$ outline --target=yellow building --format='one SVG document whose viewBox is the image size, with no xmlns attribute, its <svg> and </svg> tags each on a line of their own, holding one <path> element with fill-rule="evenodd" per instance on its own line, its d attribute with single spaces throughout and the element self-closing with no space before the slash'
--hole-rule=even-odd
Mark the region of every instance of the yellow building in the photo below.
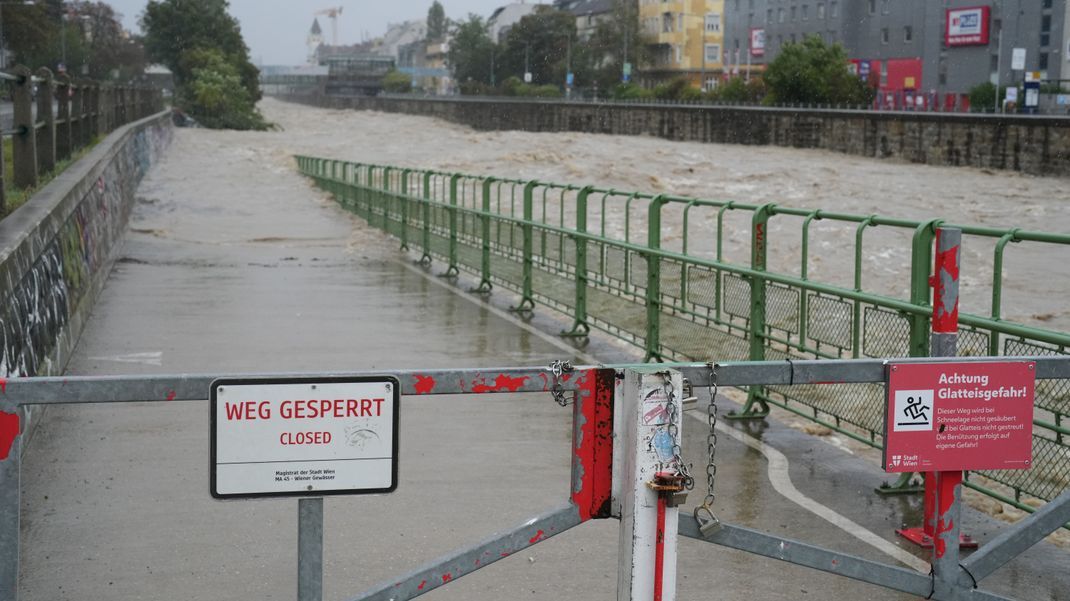
<svg viewBox="0 0 1070 601">
<path fill-rule="evenodd" d="M 680 76 L 686 76 L 694 86 L 709 89 L 716 87 L 724 68 L 723 34 L 724 0 L 639 0 L 640 29 L 649 46 L 651 60 L 640 66 L 639 83 L 650 85 L 667 81 Z"/>
</svg>

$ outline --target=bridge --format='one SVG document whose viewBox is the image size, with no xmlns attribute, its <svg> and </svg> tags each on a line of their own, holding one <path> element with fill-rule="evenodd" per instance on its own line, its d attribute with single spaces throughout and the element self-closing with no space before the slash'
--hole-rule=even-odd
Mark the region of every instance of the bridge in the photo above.
<svg viewBox="0 0 1070 601">
<path fill-rule="evenodd" d="M 16 394 L 21 376 L 375 371 L 502 366 L 633 364 L 653 359 L 681 361 L 887 357 L 927 354 L 932 217 L 960 225 L 964 239 L 963 313 L 958 341 L 963 354 L 1066 355 L 1068 312 L 1049 297 L 1065 290 L 1069 236 L 1058 200 L 1062 181 L 920 166 L 887 166 L 792 149 L 727 150 L 659 140 L 566 134 L 478 133 L 421 117 L 333 111 L 266 100 L 265 112 L 282 130 L 263 134 L 173 129 L 156 116 L 118 130 L 15 219 L 0 224 L 5 258 L 30 245 L 44 259 L 5 268 L 5 322 L 3 394 Z M 81 598 L 232 599 L 293 597 L 298 516 L 292 500 L 214 501 L 208 494 L 208 405 L 177 402 L 57 405 L 33 410 L 21 435 L 20 600 Z M 571 415 L 546 392 L 405 398 L 401 412 L 400 486 L 388 496 L 330 498 L 325 503 L 324 598 L 346 598 L 554 506 L 569 487 Z M 922 522 L 922 498 L 873 492 L 890 478 L 880 470 L 879 392 L 873 384 L 835 388 L 752 387 L 719 395 L 722 422 L 717 448 L 717 512 L 722 520 L 928 574 L 931 552 L 905 542 L 894 529 Z M 618 526 L 603 521 L 561 535 L 433 592 L 440 599 L 611 598 L 617 593 Z M 1043 506 L 1068 487 L 1066 380 L 1038 381 L 1034 452 L 1040 468 L 1023 477 L 1010 472 L 970 474 L 960 529 L 984 545 L 1010 528 L 1004 518 Z M 682 538 L 677 586 L 681 599 L 913 598 L 917 597 Z M 984 586 L 1011 599 L 1068 599 L 1070 542 L 1064 528 L 996 571 Z M 683 458 L 704 472 L 708 428 L 704 399 L 683 416 Z M 791 208 L 812 189 L 835 188 L 817 199 L 845 194 L 862 177 L 881 184 L 833 209 Z M 984 191 L 1019 194 L 1026 213 L 984 199 Z M 932 200 L 958 184 L 964 198 L 933 216 Z M 765 181 L 745 187 L 758 169 L 747 161 L 787 166 Z M 763 202 L 703 199 L 748 194 Z M 702 182 L 703 170 L 724 174 L 713 184 Z"/>
</svg>

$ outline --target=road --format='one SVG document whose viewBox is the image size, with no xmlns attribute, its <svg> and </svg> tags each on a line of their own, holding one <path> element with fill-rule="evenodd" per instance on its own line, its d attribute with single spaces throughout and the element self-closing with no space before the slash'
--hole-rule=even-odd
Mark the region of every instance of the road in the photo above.
<svg viewBox="0 0 1070 601">
<path fill-rule="evenodd" d="M 497 292 L 487 303 L 436 277 L 442 266 L 418 269 L 393 241 L 344 212 L 277 158 L 293 151 L 285 132 L 261 134 L 179 129 L 167 156 L 144 181 L 122 253 L 70 363 L 69 374 L 312 371 L 517 365 L 544 366 L 554 359 L 636 361 L 633 352 L 597 336 L 580 352 L 550 334 L 562 326 L 544 312 L 527 324 L 503 311 L 515 299 Z M 23 462 L 22 598 L 26 601 L 100 599 L 207 600 L 295 598 L 296 500 L 214 501 L 208 493 L 208 403 L 189 403 L 51 407 L 37 424 Z M 325 599 L 345 599 L 461 545 L 471 544 L 561 503 L 568 492 L 570 415 L 544 394 L 402 399 L 400 482 L 397 493 L 385 496 L 329 498 L 325 503 Z M 776 419 L 764 424 L 734 424 L 735 435 L 721 435 L 718 455 L 718 511 L 723 519 L 881 560 L 919 563 L 891 531 L 904 522 L 920 523 L 920 498 L 879 498 L 870 491 L 886 478 L 869 457 L 844 451 L 834 437 L 812 437 Z M 612 599 L 615 595 L 618 524 L 607 520 L 582 526 L 431 593 L 429 599 Z M 688 540 L 681 543 L 679 599 L 903 599 L 907 596 Z M 1044 542 L 992 577 L 992 589 L 1018 598 L 1070 601 L 1069 553 Z M 704 422 L 689 418 L 684 425 L 685 460 L 703 465 Z M 963 527 L 983 541 L 992 538 L 1004 524 L 969 509 Z M 879 546 L 860 541 L 864 529 L 877 535 Z"/>
</svg>

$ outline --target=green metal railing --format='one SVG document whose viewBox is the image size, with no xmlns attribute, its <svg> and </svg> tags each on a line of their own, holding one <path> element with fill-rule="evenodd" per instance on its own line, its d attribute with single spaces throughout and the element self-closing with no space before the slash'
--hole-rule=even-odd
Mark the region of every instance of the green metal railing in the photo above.
<svg viewBox="0 0 1070 601">
<path fill-rule="evenodd" d="M 520 295 L 516 311 L 531 311 L 539 304 L 555 309 L 573 320 L 565 336 L 584 336 L 594 327 L 645 349 L 647 360 L 702 361 L 928 356 L 931 311 L 930 276 L 936 220 L 926 222 L 681 197 L 365 164 L 298 156 L 298 167 L 346 208 L 401 240 L 402 247 L 421 253 L 421 261 L 444 260 L 449 276 L 465 271 L 480 279 L 476 292 L 489 293 L 495 285 Z M 984 240 L 993 247 L 989 315 L 960 314 L 959 355 L 1069 355 L 1070 335 L 1003 319 L 1003 261 L 1009 243 L 1043 244 L 1070 253 L 1070 235 L 957 225 L 966 241 Z M 1028 510 L 1022 496 L 1051 500 L 1070 485 L 1070 380 L 1049 380 L 1037 383 L 1033 470 L 1022 472 L 981 472 L 966 485 Z M 828 386 L 752 387 L 740 418 L 761 418 L 774 404 L 877 448 L 882 444 L 884 389 L 877 384 L 844 384 Z M 868 292 L 863 286 L 866 235 L 878 228 L 909 246 L 909 278 L 903 280 L 906 298 Z M 810 250 L 818 221 L 840 227 L 853 243 L 836 246 L 834 253 L 853 252 L 853 279 L 849 284 L 818 281 L 808 275 L 816 262 Z M 772 219 L 798 221 L 798 275 L 769 267 Z M 991 480 L 1010 488 L 1010 494 L 988 484 Z M 735 243 L 743 226 L 747 240 Z M 775 252 L 777 259 L 794 254 Z"/>
</svg>

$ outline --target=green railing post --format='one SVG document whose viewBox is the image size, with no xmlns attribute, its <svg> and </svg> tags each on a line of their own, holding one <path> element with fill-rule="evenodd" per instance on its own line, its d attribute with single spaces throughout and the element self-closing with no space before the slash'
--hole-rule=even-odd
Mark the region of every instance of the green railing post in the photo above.
<svg viewBox="0 0 1070 601">
<path fill-rule="evenodd" d="M 458 204 L 458 183 L 461 177 L 460 174 L 455 173 L 450 176 L 449 187 L 449 252 L 448 258 L 449 264 L 447 271 L 441 275 L 447 278 L 453 278 L 459 276 L 458 261 L 458 212 L 457 208 Z"/>
<path fill-rule="evenodd" d="M 481 249 L 481 280 L 478 286 L 471 291 L 481 294 L 489 294 L 493 287 L 491 283 L 491 188 L 496 178 L 488 177 L 483 180 L 482 191 L 482 213 L 480 217 L 482 242 Z"/>
<path fill-rule="evenodd" d="M 401 250 L 409 250 L 408 242 L 409 226 L 408 222 L 409 208 L 409 176 L 412 169 L 403 169 L 401 173 L 401 181 L 400 185 L 401 189 L 399 197 L 401 212 L 401 231 L 400 235 L 401 243 Z"/>
<path fill-rule="evenodd" d="M 660 257 L 656 252 L 660 251 L 661 227 L 661 210 L 666 201 L 664 195 L 659 195 L 650 202 L 648 213 L 648 248 L 651 252 L 645 255 L 647 266 L 646 302 L 647 314 L 647 322 L 645 342 L 646 361 L 663 361 L 660 345 L 660 316 L 661 310 L 660 287 Z"/>
<path fill-rule="evenodd" d="M 876 215 L 871 215 L 858 224 L 856 231 L 854 270 L 854 290 L 862 293 L 862 268 L 863 246 L 863 235 L 865 228 L 873 226 L 877 217 Z M 852 324 L 852 357 L 857 358 L 862 357 L 862 334 L 863 330 L 861 301 L 857 299 L 853 301 Z"/>
<path fill-rule="evenodd" d="M 431 208 L 431 185 L 432 173 L 425 170 L 423 179 L 422 202 L 422 253 L 419 263 L 426 266 L 431 265 L 432 259 L 430 252 L 431 246 L 430 240 L 432 215 Z"/>
<path fill-rule="evenodd" d="M 1002 311 L 1001 307 L 1002 301 L 1003 264 L 1005 247 L 1009 242 L 1018 242 L 1017 238 L 1020 228 L 1015 228 L 1000 238 L 995 247 L 994 252 L 992 297 L 991 308 L 991 319 L 1000 321 Z M 988 349 L 989 355 L 996 356 L 1000 354 L 999 346 L 1000 338 L 998 332 L 992 331 L 989 335 L 989 342 Z"/>
<path fill-rule="evenodd" d="M 365 180 L 363 185 L 359 187 L 358 208 L 358 214 L 361 214 L 361 206 L 363 206 L 364 216 L 365 220 L 371 223 L 371 208 L 373 200 L 374 191 L 373 190 L 375 165 L 367 165 L 365 172 Z"/>
<path fill-rule="evenodd" d="M 943 220 L 932 220 L 917 226 L 912 241 L 910 303 L 920 307 L 930 307 L 930 276 L 933 265 L 933 245 L 936 229 Z M 916 312 L 909 317 L 910 325 L 909 356 L 918 357 L 929 357 L 930 317 L 926 312 Z"/>
<path fill-rule="evenodd" d="M 537 182 L 533 180 L 525 184 L 523 196 L 523 220 L 522 224 L 523 236 L 523 270 L 522 297 L 520 303 L 510 310 L 517 312 L 528 312 L 533 311 L 535 304 L 533 297 L 533 239 L 534 235 L 533 224 L 533 190 L 537 186 Z"/>
<path fill-rule="evenodd" d="M 389 226 L 389 221 L 390 207 L 392 198 L 390 185 L 392 167 L 385 167 L 383 170 L 380 200 L 379 204 L 382 211 L 382 223 L 381 228 L 385 233 L 390 233 Z"/>
<path fill-rule="evenodd" d="M 750 278 L 751 297 L 750 302 L 749 338 L 749 361 L 764 361 L 766 344 L 766 279 L 757 275 Z M 768 220 L 774 213 L 776 204 L 771 203 L 760 206 L 754 213 L 752 220 L 751 257 L 751 267 L 754 272 L 765 272 L 767 267 L 768 241 Z M 747 401 L 740 413 L 728 416 L 735 419 L 761 419 L 769 414 L 770 408 L 765 399 L 765 388 L 761 386 L 750 386 Z"/>
<path fill-rule="evenodd" d="M 588 198 L 593 188 L 592 186 L 586 186 L 579 191 L 576 200 L 576 214 L 574 243 L 575 247 L 575 277 L 576 281 L 575 296 L 575 308 L 574 323 L 571 330 L 561 332 L 561 336 L 572 337 L 587 337 L 590 332 L 590 327 L 587 321 L 587 295 L 588 281 L 587 258 L 587 208 Z"/>
</svg>

